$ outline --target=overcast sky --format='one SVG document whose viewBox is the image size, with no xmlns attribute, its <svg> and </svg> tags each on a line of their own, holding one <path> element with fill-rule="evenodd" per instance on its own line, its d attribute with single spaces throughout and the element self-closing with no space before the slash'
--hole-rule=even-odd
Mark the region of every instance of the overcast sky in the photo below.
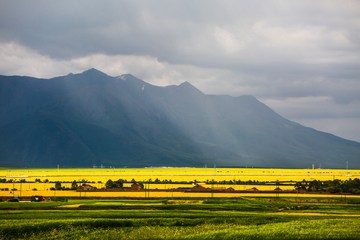
<svg viewBox="0 0 360 240">
<path fill-rule="evenodd" d="M 286 118 L 307 126 L 360 142 L 360 1 L 253 1 L 183 1 L 134 1 L 35 1 L 14 1 L 0 0 L 0 75 L 23 75 L 47 78 L 81 72 L 90 68 L 95 68 L 111 76 L 129 73 L 152 84 L 164 86 L 188 81 L 203 92 L 209 94 L 225 94 L 233 96 L 252 95 Z"/>
</svg>

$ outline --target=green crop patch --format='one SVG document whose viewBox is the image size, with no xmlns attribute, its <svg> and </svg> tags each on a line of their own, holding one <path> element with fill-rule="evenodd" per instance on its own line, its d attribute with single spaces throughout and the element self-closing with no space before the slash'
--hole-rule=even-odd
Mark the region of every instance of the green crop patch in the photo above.
<svg viewBox="0 0 360 240">
<path fill-rule="evenodd" d="M 43 203 L 0 203 L 0 239 L 360 239 L 360 233 L 357 227 L 360 223 L 360 204 L 319 203 L 297 203 L 290 200 L 276 201 L 266 198 L 238 198 L 236 199 L 212 199 L 196 200 L 196 203 L 191 200 L 176 200 L 176 204 L 166 199 L 156 200 L 70 200 L 69 202 Z"/>
</svg>

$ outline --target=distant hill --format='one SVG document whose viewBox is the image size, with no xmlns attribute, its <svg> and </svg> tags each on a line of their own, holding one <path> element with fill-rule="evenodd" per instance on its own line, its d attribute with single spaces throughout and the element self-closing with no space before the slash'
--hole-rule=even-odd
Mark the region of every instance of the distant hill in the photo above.
<svg viewBox="0 0 360 240">
<path fill-rule="evenodd" d="M 66 167 L 90 167 L 94 164 L 119 167 L 172 166 L 214 166 L 239 166 L 297 168 L 309 168 L 313 164 L 327 168 L 344 168 L 346 160 L 355 168 L 360 168 L 360 143 L 343 139 L 336 136 L 299 125 L 282 117 L 252 96 L 233 97 L 229 96 L 206 95 L 187 82 L 174 86 L 160 87 L 151 85 L 129 74 L 116 77 L 111 77 L 95 69 L 91 69 L 82 73 L 48 79 L 14 76 L 0 76 L 0 166 L 54 167 L 59 165 Z"/>
</svg>

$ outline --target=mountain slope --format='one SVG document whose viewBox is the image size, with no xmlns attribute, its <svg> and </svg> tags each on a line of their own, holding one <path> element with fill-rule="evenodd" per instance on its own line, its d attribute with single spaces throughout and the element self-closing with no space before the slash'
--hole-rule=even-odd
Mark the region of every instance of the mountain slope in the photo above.
<svg viewBox="0 0 360 240">
<path fill-rule="evenodd" d="M 329 168 L 342 168 L 348 160 L 353 167 L 360 167 L 360 143 L 346 140 L 332 135 L 307 128 L 283 118 L 251 96 L 242 96 L 238 97 L 206 95 L 186 81 L 178 86 L 159 87 L 151 85 L 129 74 L 116 77 L 111 77 L 95 69 L 91 69 L 80 74 L 72 74 L 51 79 L 41 79 L 13 76 L 0 76 L 0 165 L 27 166 L 91 166 L 95 164 L 136 167 L 153 166 L 199 166 L 217 164 L 217 166 L 237 166 L 306 168 L 314 164 Z"/>
</svg>

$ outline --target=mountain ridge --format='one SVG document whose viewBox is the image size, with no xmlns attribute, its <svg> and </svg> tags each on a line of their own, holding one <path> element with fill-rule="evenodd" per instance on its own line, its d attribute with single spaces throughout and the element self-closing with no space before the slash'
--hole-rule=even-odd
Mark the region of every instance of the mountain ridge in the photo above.
<svg viewBox="0 0 360 240">
<path fill-rule="evenodd" d="M 90 69 L 81 73 L 47 79 L 39 79 L 23 76 L 0 76 L 0 162 L 0 166 L 12 163 L 17 166 L 54 166 L 58 164 L 71 167 L 101 164 L 119 167 L 124 166 L 136 167 L 155 166 L 201 166 L 215 164 L 219 166 L 237 166 L 307 168 L 313 164 L 331 168 L 345 167 L 345 161 L 350 161 L 351 165 L 360 167 L 360 143 L 343 139 L 333 135 L 302 126 L 284 118 L 252 96 L 248 95 L 233 97 L 225 95 L 208 95 L 203 93 L 188 82 L 165 87 L 154 86 L 129 74 L 112 77 L 95 69 Z"/>
</svg>

